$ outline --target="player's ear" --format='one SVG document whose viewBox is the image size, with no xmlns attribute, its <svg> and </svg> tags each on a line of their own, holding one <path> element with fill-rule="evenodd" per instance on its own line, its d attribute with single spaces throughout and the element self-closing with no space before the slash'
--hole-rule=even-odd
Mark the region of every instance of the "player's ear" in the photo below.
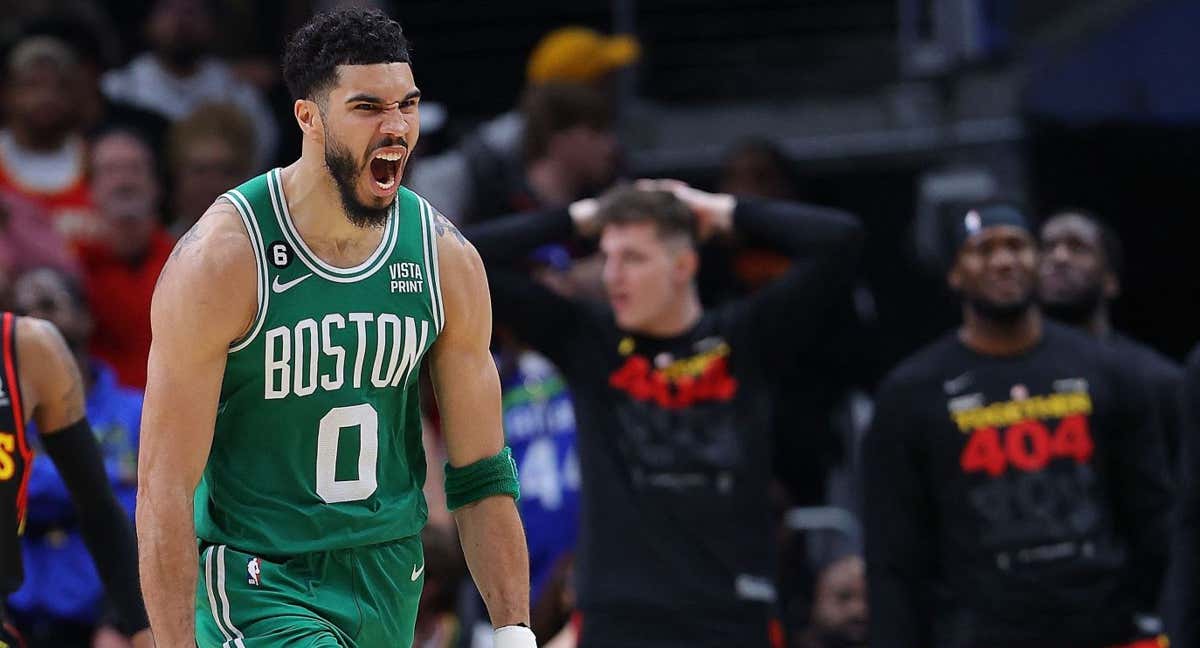
<svg viewBox="0 0 1200 648">
<path fill-rule="evenodd" d="M 306 99 L 297 99 L 294 104 L 294 114 L 298 124 L 305 135 L 309 134 L 320 128 L 320 113 L 314 101 Z"/>
<path fill-rule="evenodd" d="M 946 280 L 949 287 L 956 293 L 961 292 L 963 281 L 962 274 L 958 264 L 956 262 L 949 270 L 946 275 Z"/>
<path fill-rule="evenodd" d="M 676 276 L 679 283 L 689 283 L 694 279 L 699 269 L 699 255 L 696 249 L 692 245 L 682 246 L 675 255 L 674 263 Z"/>
</svg>

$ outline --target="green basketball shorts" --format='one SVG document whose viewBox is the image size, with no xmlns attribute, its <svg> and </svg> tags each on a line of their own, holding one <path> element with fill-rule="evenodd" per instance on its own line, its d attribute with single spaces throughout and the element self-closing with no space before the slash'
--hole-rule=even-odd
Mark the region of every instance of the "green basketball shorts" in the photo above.
<svg viewBox="0 0 1200 648">
<path fill-rule="evenodd" d="M 411 646 L 424 575 L 424 558 L 419 535 L 366 547 L 310 553 L 284 559 L 255 556 L 224 545 L 205 545 L 201 551 L 195 617 L 197 645 L 201 648 L 363 648 Z"/>
</svg>

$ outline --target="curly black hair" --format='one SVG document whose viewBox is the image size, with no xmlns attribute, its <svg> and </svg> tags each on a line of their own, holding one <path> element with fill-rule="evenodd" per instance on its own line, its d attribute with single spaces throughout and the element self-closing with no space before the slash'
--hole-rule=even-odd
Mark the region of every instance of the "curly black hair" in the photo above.
<svg viewBox="0 0 1200 648">
<path fill-rule="evenodd" d="M 389 18 L 380 11 L 357 8 L 344 8 L 316 14 L 289 39 L 283 59 L 283 76 L 293 99 L 310 99 L 335 83 L 338 65 L 366 65 L 379 63 L 410 62 L 407 40 L 399 23 Z"/>
</svg>

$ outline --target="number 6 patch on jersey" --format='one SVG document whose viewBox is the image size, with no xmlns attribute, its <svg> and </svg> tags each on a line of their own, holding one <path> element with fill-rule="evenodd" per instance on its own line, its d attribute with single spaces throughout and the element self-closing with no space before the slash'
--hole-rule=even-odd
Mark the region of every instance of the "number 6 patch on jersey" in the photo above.
<svg viewBox="0 0 1200 648">
<path fill-rule="evenodd" d="M 288 244 L 280 239 L 271 243 L 268 247 L 268 256 L 271 264 L 278 269 L 282 269 L 286 268 L 291 264 L 294 257 L 294 253 Z"/>
</svg>

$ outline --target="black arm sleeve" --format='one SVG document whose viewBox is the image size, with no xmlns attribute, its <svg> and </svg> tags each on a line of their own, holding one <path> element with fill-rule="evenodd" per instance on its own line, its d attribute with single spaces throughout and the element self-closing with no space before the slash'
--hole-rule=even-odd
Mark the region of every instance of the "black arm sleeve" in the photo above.
<svg viewBox="0 0 1200 648">
<path fill-rule="evenodd" d="M 831 209 L 793 203 L 739 197 L 734 216 L 734 228 L 750 240 L 778 250 L 793 258 L 793 265 L 781 278 L 757 292 L 745 302 L 744 321 L 748 323 L 748 337 L 766 367 L 777 369 L 794 360 L 797 353 L 805 348 L 827 314 L 828 304 L 833 297 L 849 288 L 862 246 L 863 232 L 858 220 L 849 214 Z"/>
<path fill-rule="evenodd" d="M 1169 519 L 1171 507 L 1171 489 L 1165 454 L 1165 442 L 1160 415 L 1152 404 L 1148 389 L 1135 372 L 1123 371 L 1115 365 L 1113 374 L 1119 377 L 1118 392 L 1121 396 L 1122 416 L 1114 427 L 1113 449 L 1108 459 L 1114 476 L 1112 491 L 1116 523 L 1129 544 L 1130 588 L 1147 611 L 1157 611 L 1166 568 L 1169 539 Z"/>
<path fill-rule="evenodd" d="M 467 228 L 463 232 L 476 248 L 484 261 L 505 264 L 522 261 L 532 250 L 543 245 L 572 238 L 574 225 L 566 209 L 517 214 L 493 220 Z"/>
<path fill-rule="evenodd" d="M 1181 422 L 1179 442 L 1180 457 L 1178 463 L 1179 493 L 1172 539 L 1172 562 L 1166 598 L 1169 606 L 1167 613 L 1171 645 L 1186 648 L 1200 647 L 1200 547 L 1200 345 L 1189 357 L 1181 389 Z"/>
<path fill-rule="evenodd" d="M 936 542 L 932 503 L 921 478 L 921 454 L 911 438 L 915 429 L 906 414 L 905 398 L 899 389 L 885 384 L 880 390 L 872 426 L 863 442 L 864 522 L 872 648 L 924 648 L 932 645 L 933 548 Z"/>
<path fill-rule="evenodd" d="M 101 457 L 101 451 L 86 419 L 81 420 L 58 431 L 41 435 L 42 445 L 54 463 L 71 495 L 77 510 L 84 539 L 118 617 L 118 628 L 128 636 L 150 626 L 140 591 L 135 533 L 124 510 L 116 499 L 110 486 Z"/>
<path fill-rule="evenodd" d="M 573 223 L 564 209 L 511 216 L 477 225 L 464 230 L 464 235 L 475 245 L 486 267 L 496 321 L 511 328 L 519 338 L 548 356 L 553 362 L 560 363 L 564 360 L 564 346 L 575 326 L 581 311 L 573 301 L 555 293 L 529 277 L 525 270 L 514 267 L 526 258 L 531 251 L 542 245 L 570 238 L 573 232 Z"/>
</svg>

